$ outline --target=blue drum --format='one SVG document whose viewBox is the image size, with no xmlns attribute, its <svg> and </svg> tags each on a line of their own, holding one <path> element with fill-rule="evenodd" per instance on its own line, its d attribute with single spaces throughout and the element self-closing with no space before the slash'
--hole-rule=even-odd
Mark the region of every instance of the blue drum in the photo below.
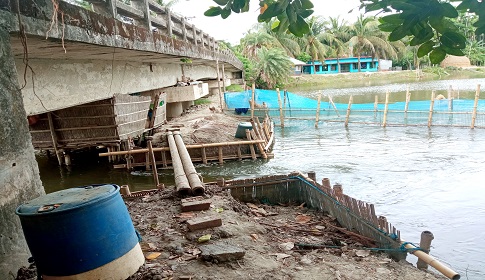
<svg viewBox="0 0 485 280">
<path fill-rule="evenodd" d="M 119 186 L 110 184 L 94 185 L 72 188 L 52 193 L 32 200 L 18 207 L 16 213 L 19 217 L 28 246 L 36 263 L 39 273 L 46 279 L 125 279 L 136 272 L 144 262 L 144 257 L 138 242 L 138 238 L 129 214 L 119 192 Z"/>
</svg>

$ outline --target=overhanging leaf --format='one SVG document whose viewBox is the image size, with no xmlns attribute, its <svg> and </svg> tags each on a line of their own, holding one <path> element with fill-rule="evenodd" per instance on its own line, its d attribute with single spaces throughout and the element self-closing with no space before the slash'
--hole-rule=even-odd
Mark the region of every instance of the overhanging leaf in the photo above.
<svg viewBox="0 0 485 280">
<path fill-rule="evenodd" d="M 442 45 L 441 48 L 446 51 L 447 54 L 458 56 L 463 56 L 465 55 L 461 49 L 455 49 L 449 48 L 445 46 Z"/>
<path fill-rule="evenodd" d="M 403 38 L 407 35 L 408 29 L 401 25 L 402 26 L 400 26 L 393 30 L 389 36 L 389 40 L 391 41 L 395 41 L 399 40 Z"/>
<path fill-rule="evenodd" d="M 422 57 L 428 54 L 433 48 L 435 43 L 433 41 L 429 41 L 424 43 L 418 48 L 417 55 L 418 57 Z"/>
<path fill-rule="evenodd" d="M 446 56 L 446 52 L 441 48 L 440 47 L 436 48 L 431 52 L 429 56 L 431 63 L 435 64 L 439 64 L 442 60 L 443 61 Z"/>
<path fill-rule="evenodd" d="M 401 18 L 399 14 L 395 14 L 391 15 L 385 16 L 379 19 L 384 22 L 396 24 L 400 24 L 403 23 L 404 20 Z"/>
<path fill-rule="evenodd" d="M 458 49 L 464 49 L 466 45 L 466 38 L 462 35 L 458 33 L 454 32 L 444 32 L 440 38 L 441 43 L 447 47 L 449 48 Z"/>
<path fill-rule="evenodd" d="M 229 1 L 230 0 L 213 0 L 214 2 L 221 6 L 222 6 L 226 5 Z"/>
<path fill-rule="evenodd" d="M 441 7 L 442 15 L 449 18 L 454 18 L 458 17 L 458 13 L 454 7 L 449 3 L 441 3 Z"/>
<path fill-rule="evenodd" d="M 206 11 L 205 10 L 204 15 L 210 17 L 217 16 L 221 14 L 222 10 L 222 8 L 220 7 L 211 7 Z"/>
</svg>

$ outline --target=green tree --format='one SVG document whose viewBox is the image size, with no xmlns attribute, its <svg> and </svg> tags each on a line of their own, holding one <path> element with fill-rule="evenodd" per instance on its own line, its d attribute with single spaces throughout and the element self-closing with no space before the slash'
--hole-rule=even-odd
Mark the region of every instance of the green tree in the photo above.
<svg viewBox="0 0 485 280">
<path fill-rule="evenodd" d="M 308 20 L 308 24 L 310 28 L 310 31 L 304 35 L 300 40 L 300 46 L 302 51 L 310 55 L 311 57 L 312 67 L 316 73 L 315 65 L 315 61 L 320 61 L 323 63 L 326 56 L 328 50 L 328 46 L 324 45 L 319 38 L 319 36 L 324 30 L 325 25 L 325 21 L 320 17 L 312 17 Z"/>
<path fill-rule="evenodd" d="M 420 46 L 418 53 L 419 58 L 429 54 L 430 60 L 436 64 L 443 60 L 447 54 L 462 55 L 466 45 L 466 39 L 455 24 L 449 19 L 458 17 L 458 11 L 467 11 L 477 15 L 479 20 L 473 25 L 477 28 L 474 33 L 478 36 L 485 33 L 485 0 L 451 0 L 460 4 L 455 7 L 447 1 L 439 0 L 360 0 L 365 12 L 378 11 L 395 14 L 382 17 L 379 28 L 383 31 L 389 32 L 389 41 L 397 41 L 407 36 L 411 38 L 410 46 Z M 283 32 L 288 31 L 299 37 L 310 32 L 310 28 L 306 20 L 313 12 L 313 5 L 311 0 L 259 0 L 261 13 L 258 17 L 259 22 L 268 22 L 273 18 L 278 18 L 278 24 L 274 27 L 275 31 Z M 249 0 L 213 0 L 217 5 L 204 12 L 206 16 L 220 16 L 226 19 L 232 12 L 239 13 L 249 11 Z"/>
<path fill-rule="evenodd" d="M 292 64 L 285 52 L 279 48 L 269 48 L 271 49 L 261 48 L 258 53 L 258 61 L 256 67 L 258 73 L 258 77 L 266 84 L 267 88 L 274 88 L 275 85 L 285 83 L 289 77 Z"/>
<path fill-rule="evenodd" d="M 256 58 L 259 50 L 263 48 L 269 48 L 279 44 L 278 43 L 277 40 L 269 34 L 263 31 L 259 30 L 258 31 L 249 33 L 244 37 L 241 40 L 242 54 L 246 55 L 249 58 Z"/>
<path fill-rule="evenodd" d="M 386 34 L 381 31 L 378 27 L 378 22 L 373 18 L 360 15 L 357 21 L 349 28 L 352 35 L 348 42 L 351 48 L 353 48 L 357 54 L 358 60 L 358 71 L 361 71 L 360 57 L 365 53 L 369 54 L 373 57 L 381 58 L 382 57 L 388 57 L 397 58 L 397 53 L 395 47 L 385 38 Z"/>
<path fill-rule="evenodd" d="M 336 17 L 329 17 L 327 24 L 325 28 L 326 31 L 320 35 L 322 43 L 328 45 L 330 52 L 327 54 L 330 56 L 335 56 L 337 59 L 337 70 L 340 74 L 341 70 L 340 63 L 339 61 L 341 56 L 346 54 L 348 49 L 346 42 L 350 39 L 351 35 L 349 28 L 345 20 L 341 20 L 338 16 Z"/>
</svg>

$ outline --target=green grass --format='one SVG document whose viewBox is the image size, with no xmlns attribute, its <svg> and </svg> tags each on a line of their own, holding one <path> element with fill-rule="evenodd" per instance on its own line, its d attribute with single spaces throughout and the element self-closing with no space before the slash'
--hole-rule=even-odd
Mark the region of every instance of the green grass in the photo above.
<svg viewBox="0 0 485 280">
<path fill-rule="evenodd" d="M 194 101 L 194 105 L 201 105 L 213 103 L 208 99 L 204 98 L 199 98 L 201 99 L 198 99 Z"/>
<path fill-rule="evenodd" d="M 243 87 L 241 85 L 235 84 L 231 84 L 231 85 L 226 87 L 226 91 L 229 92 L 239 92 L 243 91 Z"/>
</svg>

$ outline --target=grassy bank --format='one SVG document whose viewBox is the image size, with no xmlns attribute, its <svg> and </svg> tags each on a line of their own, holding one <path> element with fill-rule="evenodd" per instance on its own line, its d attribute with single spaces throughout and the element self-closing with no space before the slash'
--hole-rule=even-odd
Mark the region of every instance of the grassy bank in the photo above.
<svg viewBox="0 0 485 280">
<path fill-rule="evenodd" d="M 306 90 L 328 88 L 341 88 L 358 87 L 384 85 L 391 83 L 397 83 L 414 82 L 418 80 L 416 71 L 410 70 L 404 71 L 393 71 L 381 72 L 359 73 L 326 74 L 324 75 L 304 75 L 291 78 L 287 86 L 288 90 Z M 420 80 L 424 81 L 437 80 L 481 78 L 485 78 L 485 68 L 462 69 L 458 68 L 434 68 L 428 68 L 423 70 Z"/>
</svg>

